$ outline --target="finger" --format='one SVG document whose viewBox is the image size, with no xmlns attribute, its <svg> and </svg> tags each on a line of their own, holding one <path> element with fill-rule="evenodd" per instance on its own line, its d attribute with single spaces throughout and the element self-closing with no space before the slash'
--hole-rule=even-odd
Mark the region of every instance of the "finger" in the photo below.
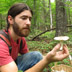
<svg viewBox="0 0 72 72">
<path fill-rule="evenodd" d="M 63 45 L 63 50 L 59 52 L 63 54 L 65 53 L 68 54 L 69 53 L 67 45 Z"/>
<path fill-rule="evenodd" d="M 67 58 L 69 55 L 69 53 L 67 45 L 64 45 L 63 48 L 63 58 Z"/>
<path fill-rule="evenodd" d="M 52 51 L 55 52 L 57 52 L 60 48 L 61 45 L 59 44 L 57 44 L 53 49 Z"/>
<path fill-rule="evenodd" d="M 65 44 L 63 49 L 66 54 L 69 54 L 69 51 L 67 45 L 66 46 Z"/>
</svg>

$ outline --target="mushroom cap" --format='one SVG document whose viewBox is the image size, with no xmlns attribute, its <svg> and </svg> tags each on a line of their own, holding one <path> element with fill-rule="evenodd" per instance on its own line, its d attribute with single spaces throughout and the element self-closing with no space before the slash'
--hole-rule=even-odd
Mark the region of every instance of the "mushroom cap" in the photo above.
<svg viewBox="0 0 72 72">
<path fill-rule="evenodd" d="M 69 39 L 69 37 L 67 36 L 57 36 L 59 37 L 55 37 L 54 40 L 65 41 Z"/>
</svg>

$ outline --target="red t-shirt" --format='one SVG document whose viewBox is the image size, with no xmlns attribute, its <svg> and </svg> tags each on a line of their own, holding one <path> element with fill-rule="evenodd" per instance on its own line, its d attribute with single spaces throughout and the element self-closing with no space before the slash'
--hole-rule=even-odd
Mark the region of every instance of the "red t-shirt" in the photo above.
<svg viewBox="0 0 72 72">
<path fill-rule="evenodd" d="M 24 54 L 28 52 L 28 50 L 25 38 L 23 37 L 17 40 L 17 43 L 14 41 L 12 37 L 11 36 L 10 40 L 12 48 L 11 54 L 9 53 L 9 49 L 7 44 L 1 39 L 0 40 L 0 66 L 7 64 L 15 60 L 16 60 L 16 59 L 18 55 L 18 53 Z M 20 50 L 20 42 L 22 38 L 22 48 Z M 10 31 L 9 34 L 10 36 Z"/>
</svg>

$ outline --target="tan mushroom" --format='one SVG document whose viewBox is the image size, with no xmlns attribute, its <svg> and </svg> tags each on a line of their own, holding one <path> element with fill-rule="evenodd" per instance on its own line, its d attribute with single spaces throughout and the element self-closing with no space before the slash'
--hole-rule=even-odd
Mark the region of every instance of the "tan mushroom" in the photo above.
<svg viewBox="0 0 72 72">
<path fill-rule="evenodd" d="M 69 39 L 69 37 L 67 36 L 57 36 L 59 37 L 55 37 L 54 40 L 56 40 L 60 41 L 61 45 L 60 50 L 63 50 L 63 41 L 65 41 Z"/>
</svg>

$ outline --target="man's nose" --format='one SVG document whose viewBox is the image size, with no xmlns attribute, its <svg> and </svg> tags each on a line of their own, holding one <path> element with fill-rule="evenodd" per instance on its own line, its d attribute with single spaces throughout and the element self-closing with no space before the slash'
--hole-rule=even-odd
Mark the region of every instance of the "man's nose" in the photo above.
<svg viewBox="0 0 72 72">
<path fill-rule="evenodd" d="M 28 18 L 27 20 L 27 24 L 30 25 L 31 25 L 31 22 Z"/>
</svg>

